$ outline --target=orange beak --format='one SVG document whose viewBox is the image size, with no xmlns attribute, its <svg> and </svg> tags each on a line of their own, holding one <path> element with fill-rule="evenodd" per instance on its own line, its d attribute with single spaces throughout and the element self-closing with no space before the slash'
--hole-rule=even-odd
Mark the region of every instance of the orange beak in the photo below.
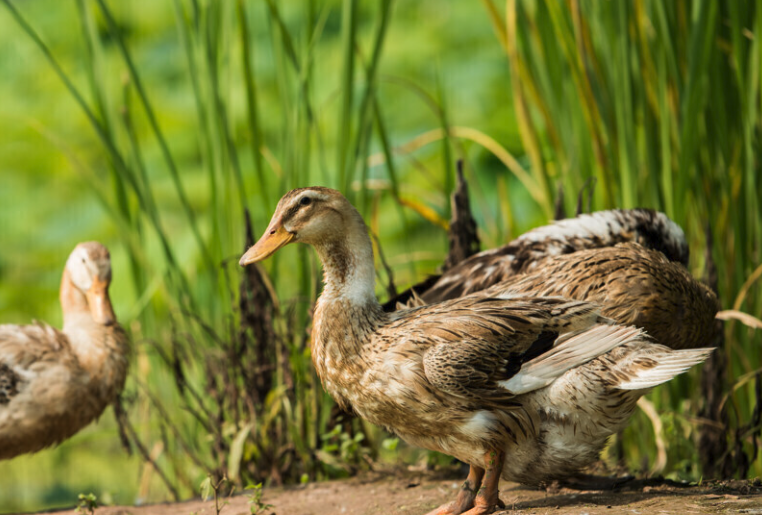
<svg viewBox="0 0 762 515">
<path fill-rule="evenodd" d="M 278 223 L 272 222 L 265 233 L 240 259 L 239 263 L 242 267 L 265 259 L 287 244 L 291 242 L 295 235 L 285 229 Z"/>
<path fill-rule="evenodd" d="M 115 323 L 116 319 L 110 300 L 108 293 L 108 282 L 96 276 L 93 280 L 93 284 L 87 292 L 86 295 L 93 319 L 97 323 L 105 325 L 111 325 Z"/>
</svg>

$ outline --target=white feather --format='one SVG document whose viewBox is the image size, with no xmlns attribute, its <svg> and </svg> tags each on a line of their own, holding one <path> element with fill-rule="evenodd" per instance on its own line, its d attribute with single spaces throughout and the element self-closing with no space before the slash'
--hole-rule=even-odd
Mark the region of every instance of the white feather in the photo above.
<svg viewBox="0 0 762 515">
<path fill-rule="evenodd" d="M 607 235 L 621 233 L 622 227 L 613 211 L 601 211 L 590 214 L 582 214 L 575 218 L 559 220 L 549 225 L 539 227 L 521 235 L 518 239 L 523 241 L 536 242 L 543 241 L 549 238 L 564 240 L 572 238 L 588 238 L 594 235 Z"/>
<path fill-rule="evenodd" d="M 638 214 L 630 211 L 625 217 L 625 213 L 615 210 L 593 212 L 589 214 L 582 214 L 574 218 L 559 220 L 547 225 L 536 228 L 520 236 L 517 240 L 531 242 L 538 242 L 553 239 L 563 241 L 573 238 L 590 238 L 596 236 L 608 241 L 612 236 L 635 229 Z M 656 211 L 651 225 L 659 230 L 663 237 L 678 247 L 685 242 L 685 236 L 683 230 L 675 223 L 662 213 Z M 548 250 L 553 254 L 557 253 L 555 248 Z"/>
<path fill-rule="evenodd" d="M 477 412 L 465 423 L 458 428 L 461 433 L 475 439 L 483 438 L 485 434 L 494 429 L 496 422 L 495 415 L 488 411 L 482 410 Z"/>
<path fill-rule="evenodd" d="M 499 382 L 500 386 L 518 395 L 542 388 L 550 384 L 567 371 L 583 364 L 603 354 L 616 347 L 639 337 L 643 334 L 639 328 L 607 325 L 597 325 L 589 329 L 573 333 L 568 333 L 559 338 L 554 348 L 523 365 L 518 373 L 509 380 Z"/>
<path fill-rule="evenodd" d="M 667 355 L 659 358 L 658 364 L 654 368 L 640 370 L 637 374 L 628 381 L 621 384 L 617 385 L 617 389 L 628 390 L 638 390 L 651 388 L 668 381 L 678 375 L 683 373 L 693 366 L 706 360 L 714 349 L 710 348 L 699 348 L 701 349 L 677 350 L 673 350 Z"/>
</svg>

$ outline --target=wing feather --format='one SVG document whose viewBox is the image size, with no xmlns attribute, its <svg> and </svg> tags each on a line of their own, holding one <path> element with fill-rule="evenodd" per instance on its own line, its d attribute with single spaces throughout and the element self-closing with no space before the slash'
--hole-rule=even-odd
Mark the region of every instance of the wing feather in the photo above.
<svg viewBox="0 0 762 515">
<path fill-rule="evenodd" d="M 498 297 L 472 296 L 395 313 L 396 320 L 387 326 L 395 335 L 406 334 L 405 341 L 417 341 L 422 347 L 424 372 L 429 382 L 439 390 L 457 396 L 507 406 L 516 393 L 500 387 L 500 382 L 508 380 L 520 371 L 523 363 L 552 349 L 559 336 L 582 330 L 607 321 L 600 316 L 597 306 L 590 303 L 557 298 L 546 298 L 515 296 Z M 382 336 L 395 337 L 391 334 Z"/>
<path fill-rule="evenodd" d="M 565 334 L 560 337 L 552 349 L 523 365 L 518 373 L 506 381 L 500 381 L 500 386 L 516 395 L 527 393 L 549 385 L 568 370 L 580 366 L 618 346 L 643 336 L 642 331 L 634 327 L 615 326 L 602 324 L 589 329 Z"/>
</svg>

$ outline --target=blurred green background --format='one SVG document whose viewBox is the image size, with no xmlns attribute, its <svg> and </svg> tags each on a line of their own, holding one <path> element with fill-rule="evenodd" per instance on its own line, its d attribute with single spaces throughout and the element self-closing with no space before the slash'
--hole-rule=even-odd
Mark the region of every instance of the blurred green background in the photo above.
<svg viewBox="0 0 762 515">
<path fill-rule="evenodd" d="M 259 419 L 225 415 L 240 400 L 218 399 L 210 363 L 234 367 L 219 341 L 231 341 L 240 318 L 237 292 L 243 273 L 235 264 L 244 246 L 244 206 L 251 211 L 255 235 L 264 229 L 277 199 L 291 187 L 318 184 L 339 188 L 357 204 L 379 241 L 399 287 L 405 287 L 437 269 L 447 251 L 446 227 L 456 159 L 464 159 L 483 248 L 490 248 L 550 219 L 559 183 L 571 213 L 579 189 L 590 176 L 598 179 L 593 208 L 650 207 L 663 210 L 685 228 L 692 249 L 691 272 L 703 274 L 707 224 L 711 224 L 722 304 L 759 317 L 762 310 L 760 188 L 760 97 L 762 10 L 754 1 L 601 2 L 585 1 L 357 1 L 67 0 L 2 1 L 0 17 L 0 323 L 62 322 L 56 293 L 64 260 L 77 242 L 98 239 L 111 249 L 114 272 L 112 298 L 121 323 L 132 332 L 134 351 L 125 400 L 135 432 L 181 498 L 192 496 L 205 475 L 227 473 L 238 484 L 275 477 L 267 467 L 277 464 L 277 481 L 306 481 L 346 475 L 373 463 L 400 464 L 422 459 L 437 463 L 357 421 L 339 429 L 330 415 L 332 402 L 321 393 L 310 367 L 307 341 L 308 311 L 319 290 L 319 266 L 306 249 L 288 249 L 265 266 L 279 296 L 272 326 L 279 342 L 267 359 L 277 364 L 267 397 L 253 408 Z M 107 502 L 130 503 L 171 499 L 170 489 L 138 455 L 128 456 L 121 446 L 111 408 L 100 421 L 53 450 L 0 463 L 0 512 L 73 505 L 78 493 L 91 491 Z M 748 453 L 750 476 L 762 473 L 754 448 L 759 432 L 760 334 L 738 323 L 727 322 L 729 454 Z M 669 460 L 663 472 L 694 481 L 702 476 L 696 452 L 700 398 L 696 371 L 650 395 L 662 416 Z M 656 437 L 647 417 L 638 412 L 623 442 L 625 464 L 633 471 L 648 471 L 654 458 Z M 177 386 L 177 361 L 198 398 Z M 210 412 L 211 429 L 188 408 Z M 379 262 L 379 295 L 389 277 Z M 247 386 L 233 379 L 224 384 L 241 393 Z"/>
</svg>

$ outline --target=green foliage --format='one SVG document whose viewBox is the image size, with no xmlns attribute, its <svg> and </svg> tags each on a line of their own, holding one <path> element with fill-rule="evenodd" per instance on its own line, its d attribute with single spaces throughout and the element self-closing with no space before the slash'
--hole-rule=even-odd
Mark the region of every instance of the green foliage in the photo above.
<svg viewBox="0 0 762 515">
<path fill-rule="evenodd" d="M 399 444 L 399 440 L 398 436 L 393 438 L 387 438 L 382 441 L 382 448 L 389 451 L 394 452 L 396 451 Z"/>
<path fill-rule="evenodd" d="M 353 434 L 348 432 L 340 425 L 336 425 L 331 431 L 325 434 L 321 435 L 322 446 L 316 453 L 318 459 L 326 465 L 333 468 L 344 470 L 348 472 L 356 472 L 357 468 L 364 463 L 369 460 L 370 454 L 367 444 L 365 434 L 360 431 Z"/>
<path fill-rule="evenodd" d="M 251 515 L 258 515 L 273 507 L 273 505 L 267 504 L 262 502 L 263 491 L 263 487 L 262 483 L 255 484 L 257 485 L 250 484 L 244 489 L 252 492 L 247 495 L 249 502 Z"/>
<path fill-rule="evenodd" d="M 54 470 L 49 481 L 75 481 L 74 456 L 109 456 L 91 470 L 106 468 L 118 460 L 144 480 L 126 487 L 120 499 L 166 499 L 162 476 L 184 497 L 192 496 L 201 478 L 228 477 L 233 484 L 311 481 L 352 473 L 369 461 L 408 459 L 412 453 L 380 430 L 358 421 L 340 421 L 311 368 L 308 340 L 309 310 L 319 291 L 320 273 L 315 258 L 304 249 L 285 250 L 250 277 L 235 264 L 245 245 L 246 207 L 256 232 L 263 230 L 280 195 L 290 188 L 317 183 L 339 188 L 358 206 L 382 246 L 390 268 L 379 267 L 379 293 L 390 279 L 402 287 L 433 271 L 443 258 L 454 159 L 464 158 L 483 244 L 494 247 L 552 216 L 556 184 L 563 184 L 567 210 L 575 204 L 574 195 L 591 176 L 598 179 L 593 208 L 646 206 L 663 210 L 685 228 L 692 251 L 692 272 L 704 274 L 707 223 L 715 236 L 712 249 L 723 307 L 762 314 L 760 188 L 760 42 L 762 11 L 755 2 L 688 1 L 576 2 L 509 0 L 504 5 L 485 0 L 481 12 L 469 1 L 376 2 L 304 0 L 296 3 L 195 0 L 117 2 L 102 0 L 20 2 L 5 0 L 0 22 L 0 52 L 17 51 L 21 58 L 2 59 L 1 93 L 8 99 L 0 120 L 18 146 L 0 146 L 4 188 L 0 188 L 0 237 L 6 252 L 0 258 L 2 321 L 59 320 L 55 290 L 64 258 L 77 241 L 99 238 L 111 247 L 115 270 L 114 299 L 121 323 L 130 330 L 136 348 L 127 392 L 130 419 L 154 464 L 122 455 L 109 419 L 57 450 L 0 465 L 3 477 L 18 477 L 17 470 Z M 762 354 L 757 333 L 736 322 L 726 323 L 728 431 L 747 452 L 757 442 L 754 386 Z M 700 478 L 695 452 L 699 390 L 695 373 L 659 389 L 650 398 L 665 420 L 669 474 Z M 637 470 L 654 455 L 651 421 L 638 413 L 622 444 L 629 469 Z M 24 510 L 55 504 L 30 494 Z M 748 474 L 762 474 L 759 458 Z M 450 459 L 431 455 L 432 464 Z"/>
<path fill-rule="evenodd" d="M 210 475 L 200 483 L 200 493 L 203 500 L 213 500 L 214 504 L 215 515 L 219 515 L 222 510 L 229 502 L 221 498 L 223 492 L 221 490 L 230 484 L 226 477 L 223 477 L 217 481 Z M 232 486 L 228 495 L 232 495 L 235 486 Z"/>
<path fill-rule="evenodd" d="M 88 515 L 94 515 L 96 508 L 98 507 L 97 498 L 94 494 L 90 493 L 85 495 L 80 493 L 78 497 L 78 502 L 76 510 L 79 513 L 85 513 Z"/>
<path fill-rule="evenodd" d="M 724 306 L 739 308 L 754 315 L 762 312 L 762 297 L 758 286 L 752 295 L 745 295 L 762 257 L 762 226 L 760 164 L 756 149 L 760 149 L 760 52 L 758 40 L 743 35 L 762 33 L 762 11 L 755 2 L 585 2 L 565 4 L 549 0 L 541 2 L 507 1 L 508 17 L 492 20 L 501 27 L 496 33 L 506 48 L 513 78 L 513 92 L 523 139 L 531 159 L 533 186 L 548 193 L 548 184 L 560 182 L 566 191 L 578 191 L 588 176 L 599 179 L 594 202 L 599 207 L 651 206 L 664 211 L 686 230 L 692 252 L 692 268 L 700 278 L 704 274 L 708 226 L 715 241 L 708 251 L 717 265 L 719 294 Z M 762 359 L 757 334 L 737 323 L 727 324 L 725 351 L 732 385 L 743 373 L 753 373 Z M 691 379 L 679 379 L 655 394 L 658 411 L 698 412 L 700 390 Z M 750 421 L 757 400 L 749 387 L 731 401 L 734 422 Z M 689 405 L 680 403 L 692 392 Z M 692 478 L 700 477 L 694 463 Z M 759 437 L 748 435 L 746 444 Z M 567 207 L 575 200 L 567 196 Z"/>
</svg>

